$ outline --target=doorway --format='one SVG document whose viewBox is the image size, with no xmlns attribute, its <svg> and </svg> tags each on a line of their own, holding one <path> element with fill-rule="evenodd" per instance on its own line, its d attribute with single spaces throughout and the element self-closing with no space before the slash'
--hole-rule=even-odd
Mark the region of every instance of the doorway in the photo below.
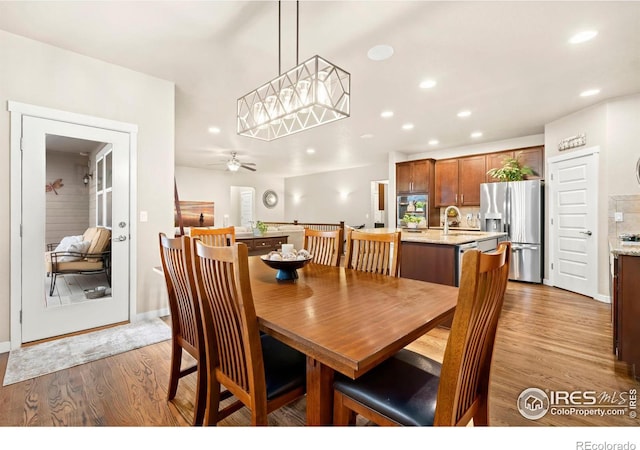
<svg viewBox="0 0 640 450">
<path fill-rule="evenodd" d="M 550 209 L 550 242 L 552 284 L 557 287 L 591 297 L 596 297 L 598 277 L 598 256 L 597 252 L 598 234 L 597 220 L 598 202 L 598 165 L 599 149 L 596 147 L 550 158 L 550 187 L 549 191 Z"/>
<path fill-rule="evenodd" d="M 390 224 L 388 220 L 388 180 L 371 181 L 371 206 L 370 208 L 371 212 L 370 216 L 373 222 L 374 228 L 392 227 L 396 225 Z"/>
<path fill-rule="evenodd" d="M 12 229 L 11 280 L 11 348 L 17 348 L 24 343 L 126 321 L 135 307 L 130 294 L 136 288 L 130 284 L 132 249 L 130 242 L 135 232 L 129 224 L 132 207 L 130 197 L 130 167 L 137 126 L 28 105 L 10 102 L 12 137 L 12 196 L 11 215 Z M 68 220 L 57 233 L 76 238 L 80 228 L 98 227 L 109 231 L 110 275 L 111 286 L 109 294 L 98 298 L 87 296 L 80 301 L 67 304 L 49 305 L 45 300 L 48 292 L 42 282 L 33 282 L 44 279 L 46 271 L 45 255 L 47 239 L 46 235 L 53 227 L 51 217 L 47 221 L 47 210 L 53 207 L 47 204 L 47 195 L 62 197 L 66 190 L 71 193 L 76 177 L 83 185 L 91 183 L 90 207 L 81 218 Z M 96 150 L 87 153 L 87 167 L 74 168 L 66 186 L 62 175 L 54 180 L 47 179 L 47 141 L 75 142 L 90 141 L 96 143 Z M 13 158 L 15 147 L 22 158 Z M 20 232 L 17 237 L 14 233 L 14 224 Z M 109 284 L 106 278 L 102 285 Z"/>
</svg>

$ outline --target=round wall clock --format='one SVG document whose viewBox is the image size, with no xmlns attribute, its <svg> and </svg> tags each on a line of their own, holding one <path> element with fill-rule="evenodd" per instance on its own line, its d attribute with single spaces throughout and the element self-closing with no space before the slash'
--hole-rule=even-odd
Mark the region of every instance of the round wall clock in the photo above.
<svg viewBox="0 0 640 450">
<path fill-rule="evenodd" d="M 278 201 L 278 197 L 275 191 L 271 190 L 266 190 L 263 195 L 263 198 L 262 196 L 264 206 L 268 208 L 274 208 L 277 204 Z"/>
</svg>

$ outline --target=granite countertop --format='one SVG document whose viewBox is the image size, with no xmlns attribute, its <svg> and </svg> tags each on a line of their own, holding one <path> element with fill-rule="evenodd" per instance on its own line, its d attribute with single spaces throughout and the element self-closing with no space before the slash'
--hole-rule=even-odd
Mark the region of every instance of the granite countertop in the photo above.
<svg viewBox="0 0 640 450">
<path fill-rule="evenodd" d="M 407 231 L 403 229 L 401 235 L 401 242 L 410 242 L 436 244 L 453 245 L 459 245 L 471 242 L 506 236 L 508 233 L 500 232 L 467 231 L 457 230 L 450 230 L 448 235 L 444 235 L 442 229 L 416 229 L 419 231 Z M 376 228 L 361 230 L 368 232 L 388 232 L 397 229 L 391 228 Z"/>
<path fill-rule="evenodd" d="M 609 239 L 609 244 L 610 252 L 614 255 L 640 256 L 640 242 L 634 242 L 622 241 L 619 239 L 612 238 L 614 239 Z"/>
</svg>

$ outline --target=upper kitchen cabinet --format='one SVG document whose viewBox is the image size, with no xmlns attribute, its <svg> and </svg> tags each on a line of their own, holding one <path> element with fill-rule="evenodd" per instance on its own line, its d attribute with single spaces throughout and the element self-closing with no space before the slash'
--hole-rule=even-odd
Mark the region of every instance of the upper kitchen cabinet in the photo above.
<svg viewBox="0 0 640 450">
<path fill-rule="evenodd" d="M 416 193 L 430 193 L 430 181 L 433 175 L 434 159 L 425 159 L 423 160 L 418 160 L 396 163 L 396 188 L 397 194 Z"/>
<path fill-rule="evenodd" d="M 462 206 L 479 206 L 480 202 L 480 184 L 486 181 L 486 160 L 485 155 L 478 155 L 467 157 L 454 159 L 440 160 L 435 162 L 435 206 L 442 207 L 451 205 Z"/>
<path fill-rule="evenodd" d="M 502 167 L 504 159 L 518 157 L 522 167 L 523 166 L 528 166 L 533 170 L 534 174 L 525 176 L 525 180 L 544 179 L 544 146 L 538 146 L 488 154 L 486 156 L 486 165 L 487 171 L 493 168 L 498 168 Z M 495 182 L 500 181 L 488 175 L 487 176 L 486 182 Z"/>
</svg>

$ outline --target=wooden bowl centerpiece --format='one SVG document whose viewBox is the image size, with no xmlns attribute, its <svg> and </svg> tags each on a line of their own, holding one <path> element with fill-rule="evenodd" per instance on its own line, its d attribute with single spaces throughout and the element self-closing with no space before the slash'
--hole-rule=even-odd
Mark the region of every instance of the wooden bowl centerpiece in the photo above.
<svg viewBox="0 0 640 450">
<path fill-rule="evenodd" d="M 262 261 L 271 268 L 277 269 L 276 278 L 279 281 L 290 281 L 298 278 L 297 269 L 301 268 L 310 262 L 312 258 L 308 251 L 304 250 L 301 250 L 291 254 L 284 255 L 279 251 L 273 251 L 266 255 L 261 256 Z"/>
</svg>

